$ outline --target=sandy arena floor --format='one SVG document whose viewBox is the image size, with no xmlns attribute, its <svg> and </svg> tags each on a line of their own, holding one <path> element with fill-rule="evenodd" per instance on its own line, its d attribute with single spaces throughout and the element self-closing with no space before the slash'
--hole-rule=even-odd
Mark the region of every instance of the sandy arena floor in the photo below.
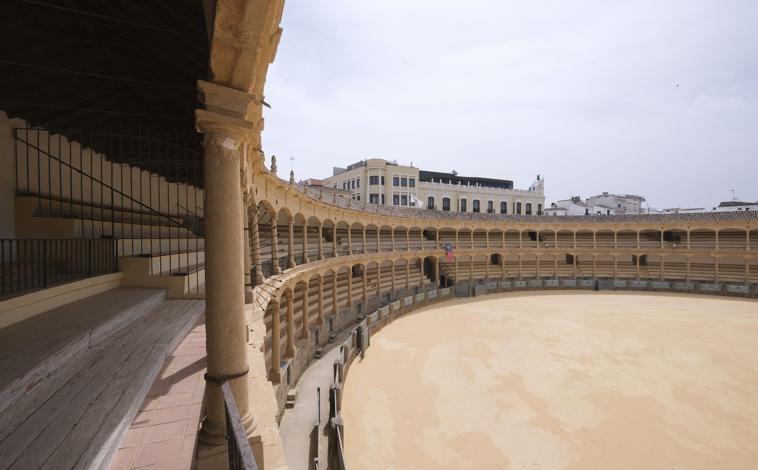
<svg viewBox="0 0 758 470">
<path fill-rule="evenodd" d="M 758 469 L 758 302 L 696 296 L 613 294 L 542 294 L 536 295 L 514 294 L 485 297 L 481 300 L 459 300 L 435 306 L 392 323 L 372 338 L 365 360 L 355 360 L 348 374 L 343 401 L 347 463 L 350 470 L 375 469 L 683 469 Z"/>
</svg>

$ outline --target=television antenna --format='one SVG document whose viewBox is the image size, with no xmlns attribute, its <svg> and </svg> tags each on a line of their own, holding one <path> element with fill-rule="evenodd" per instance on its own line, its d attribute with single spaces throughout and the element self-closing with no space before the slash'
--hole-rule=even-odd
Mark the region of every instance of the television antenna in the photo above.
<svg viewBox="0 0 758 470">
<path fill-rule="evenodd" d="M 735 189 L 731 189 L 729 190 L 732 194 L 732 201 L 737 201 L 736 194 L 736 193 Z"/>
</svg>

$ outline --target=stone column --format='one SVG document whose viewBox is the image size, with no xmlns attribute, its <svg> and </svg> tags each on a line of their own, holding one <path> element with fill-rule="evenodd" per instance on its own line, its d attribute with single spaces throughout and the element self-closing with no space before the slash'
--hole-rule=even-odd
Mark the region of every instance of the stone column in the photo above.
<svg viewBox="0 0 758 470">
<path fill-rule="evenodd" d="M 333 257 L 337 257 L 337 226 L 335 222 L 332 229 L 332 237 L 333 241 L 332 242 L 332 253 Z"/>
<path fill-rule="evenodd" d="M 636 278 L 639 279 L 640 279 L 640 261 L 641 255 L 638 254 L 636 257 Z"/>
<path fill-rule="evenodd" d="M 347 300 L 346 304 L 348 308 L 352 307 L 352 270 L 350 267 L 348 270 L 347 295 Z"/>
<path fill-rule="evenodd" d="M 309 283 L 306 282 L 305 287 L 303 291 L 302 310 L 302 321 L 301 338 L 309 338 Z"/>
<path fill-rule="evenodd" d="M 660 272 L 660 279 L 663 280 L 665 276 L 664 271 L 665 271 L 664 266 L 665 268 L 665 262 L 663 257 L 661 257 Z"/>
<path fill-rule="evenodd" d="M 455 279 L 456 283 L 459 282 L 458 258 L 456 255 L 454 263 L 454 271 Z"/>
<path fill-rule="evenodd" d="M 252 269 L 251 244 L 250 229 L 248 217 L 248 211 L 244 210 L 245 202 L 243 198 L 243 244 L 245 265 L 244 268 L 244 298 L 246 304 L 251 304 L 253 301 L 253 288 Z"/>
<path fill-rule="evenodd" d="M 640 247 L 640 231 L 637 231 L 636 234 L 637 245 L 636 248 L 639 249 Z"/>
<path fill-rule="evenodd" d="M 690 232 L 688 229 L 687 234 L 687 248 L 689 251 L 690 247 Z M 748 241 L 749 239 L 749 231 L 748 233 Z"/>
<path fill-rule="evenodd" d="M 522 249 L 523 247 L 523 232 L 521 231 L 518 232 L 519 240 L 519 249 Z M 519 276 L 520 278 L 520 273 Z"/>
<path fill-rule="evenodd" d="M 272 316 L 272 344 L 271 367 L 269 377 L 274 384 L 278 384 L 280 381 L 281 353 L 280 340 L 281 336 L 280 329 L 280 317 L 279 304 L 277 300 L 273 299 L 268 306 Z"/>
<path fill-rule="evenodd" d="M 597 248 L 596 239 L 596 233 L 597 232 L 593 231 L 593 249 L 595 249 Z"/>
<path fill-rule="evenodd" d="M 576 231 L 574 231 L 573 234 L 573 247 L 575 250 L 577 246 L 576 241 Z"/>
<path fill-rule="evenodd" d="M 406 231 L 406 251 L 408 251 L 411 249 L 410 244 L 410 239 L 409 232 L 410 234 L 410 230 L 409 227 Z"/>
<path fill-rule="evenodd" d="M 290 290 L 288 295 L 287 318 L 287 346 L 285 354 L 287 358 L 291 358 L 295 356 L 294 325 L 294 291 Z"/>
<path fill-rule="evenodd" d="M 573 277 L 576 278 L 577 276 L 577 256 L 575 253 L 572 260 Z"/>
<path fill-rule="evenodd" d="M 596 257 L 593 253 L 593 278 L 597 278 L 597 272 L 596 261 Z"/>
<path fill-rule="evenodd" d="M 614 249 L 616 249 L 618 248 L 617 237 L 617 233 L 618 232 L 614 231 Z"/>
<path fill-rule="evenodd" d="M 395 252 L 395 229 L 393 226 L 391 233 L 391 248 L 392 252 Z"/>
<path fill-rule="evenodd" d="M 338 307 L 337 304 L 338 300 L 337 289 L 337 273 L 335 270 L 333 278 L 332 293 L 332 315 L 336 315 L 338 311 Z"/>
<path fill-rule="evenodd" d="M 746 250 L 749 251 L 750 249 L 750 231 L 749 227 L 746 231 Z M 689 232 L 688 234 L 688 249 L 689 247 Z"/>
<path fill-rule="evenodd" d="M 489 230 L 487 230 L 486 233 L 486 248 L 490 248 L 490 243 Z"/>
<path fill-rule="evenodd" d="M 715 262 L 714 271 L 714 282 L 719 282 L 719 259 L 718 257 L 714 257 Z"/>
<path fill-rule="evenodd" d="M 287 264 L 288 268 L 292 269 L 296 266 L 294 256 L 294 219 L 290 218 L 288 222 L 288 260 Z"/>
<path fill-rule="evenodd" d="M 319 261 L 324 259 L 323 243 L 323 224 L 319 222 L 318 229 L 318 257 Z"/>
<path fill-rule="evenodd" d="M 362 298 L 364 304 L 367 300 L 368 276 L 367 271 L 368 271 L 367 267 L 368 265 L 367 264 L 363 266 L 362 281 L 363 281 Z M 364 233 L 365 235 L 365 230 Z"/>
<path fill-rule="evenodd" d="M 410 288 L 410 261 L 407 261 L 406 264 L 406 288 Z"/>
<path fill-rule="evenodd" d="M 308 263 L 310 262 L 308 254 L 308 227 L 307 220 L 306 222 L 303 226 L 303 241 L 302 245 L 303 253 L 303 264 Z"/>
<path fill-rule="evenodd" d="M 377 299 L 381 299 L 381 264 L 377 262 L 377 280 L 376 293 Z"/>
<path fill-rule="evenodd" d="M 455 249 L 457 250 L 459 247 L 459 231 L 460 230 L 456 229 L 455 234 Z"/>
<path fill-rule="evenodd" d="M 688 281 L 689 283 L 691 276 L 691 271 L 690 260 L 689 255 L 686 260 L 686 281 Z"/>
<path fill-rule="evenodd" d="M 380 238 L 380 234 L 381 228 L 378 228 L 377 230 L 377 234 L 376 238 L 377 242 L 377 253 L 379 253 L 383 250 L 381 250 Z"/>
<path fill-rule="evenodd" d="M 324 299 L 323 286 L 323 277 L 319 278 L 318 293 L 318 324 L 323 326 L 324 322 L 324 310 L 323 303 Z"/>
<path fill-rule="evenodd" d="M 248 380 L 247 335 L 248 327 L 245 316 L 244 275 L 244 241 L 241 226 L 244 220 L 242 203 L 240 169 L 245 143 L 253 128 L 253 124 L 245 119 L 248 108 L 256 98 L 252 95 L 211 83 L 200 81 L 199 85 L 207 109 L 196 110 L 197 129 L 204 134 L 205 221 L 206 319 L 207 380 L 205 402 L 206 413 L 199 436 L 201 442 L 212 446 L 225 444 L 226 422 L 223 396 L 218 383 L 228 381 L 234 394 L 247 436 L 252 437 L 256 427 L 249 399 Z"/>
<path fill-rule="evenodd" d="M 281 274 L 281 268 L 279 263 L 278 242 L 278 232 L 277 219 L 275 215 L 271 222 L 271 254 L 273 266 L 273 270 L 274 274 Z"/>
<path fill-rule="evenodd" d="M 353 253 L 352 240 L 352 229 L 350 225 L 347 230 L 348 236 L 348 255 L 352 255 Z"/>
<path fill-rule="evenodd" d="M 505 279 L 506 278 L 506 274 L 505 261 L 504 255 L 501 254 L 501 279 Z"/>
<path fill-rule="evenodd" d="M 367 229 L 364 225 L 364 227 L 362 231 L 362 253 L 366 254 L 367 252 L 368 254 L 367 243 Z"/>
<path fill-rule="evenodd" d="M 395 265 L 395 261 L 392 262 L 391 279 L 391 289 L 394 295 L 396 288 L 396 284 Z"/>
<path fill-rule="evenodd" d="M 258 228 L 257 209 L 253 206 L 249 211 L 249 230 L 251 242 L 251 260 L 254 271 L 254 279 L 252 279 L 254 286 L 261 285 L 263 281 L 263 276 L 261 270 L 261 265 L 260 242 Z"/>
<path fill-rule="evenodd" d="M 474 232 L 473 228 L 470 232 L 470 246 L 473 250 L 474 246 Z M 472 259 L 473 261 L 473 258 Z"/>
<path fill-rule="evenodd" d="M 660 248 L 661 250 L 664 249 L 664 232 L 662 228 L 659 233 L 660 233 Z"/>
<path fill-rule="evenodd" d="M 613 274 L 614 280 L 617 276 L 617 256 L 614 256 L 614 269 Z"/>
<path fill-rule="evenodd" d="M 716 230 L 715 235 L 715 249 L 718 250 L 719 250 L 719 232 L 720 231 Z"/>
<path fill-rule="evenodd" d="M 750 280 L 750 259 L 746 257 L 745 260 L 745 284 L 749 284 Z"/>
</svg>

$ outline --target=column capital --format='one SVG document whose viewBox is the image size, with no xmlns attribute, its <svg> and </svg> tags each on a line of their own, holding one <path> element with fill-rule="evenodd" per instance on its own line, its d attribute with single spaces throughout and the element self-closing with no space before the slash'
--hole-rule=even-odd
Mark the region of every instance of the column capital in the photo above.
<svg viewBox="0 0 758 470">
<path fill-rule="evenodd" d="M 200 80 L 197 85 L 206 109 L 197 109 L 195 113 L 197 130 L 216 140 L 219 145 L 229 151 L 237 151 L 243 142 L 248 140 L 256 125 L 248 119 L 252 107 L 256 104 L 260 105 L 260 101 L 255 95 L 213 83 Z"/>
</svg>

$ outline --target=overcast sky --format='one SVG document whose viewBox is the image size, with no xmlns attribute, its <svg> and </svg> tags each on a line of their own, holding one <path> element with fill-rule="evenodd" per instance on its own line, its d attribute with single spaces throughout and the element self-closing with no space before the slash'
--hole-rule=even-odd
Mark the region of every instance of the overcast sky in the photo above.
<svg viewBox="0 0 758 470">
<path fill-rule="evenodd" d="M 527 188 L 537 174 L 545 175 L 547 203 L 574 195 L 588 196 L 604 191 L 645 195 L 651 207 L 711 207 L 731 197 L 730 188 L 743 200 L 758 200 L 758 0 L 521 0 L 287 0 L 282 23 L 284 33 L 266 84 L 266 98 L 274 108 L 265 112 L 264 151 L 279 158 L 280 175 L 286 177 L 293 156 L 296 179 L 330 176 L 332 166 L 343 166 L 372 156 L 426 169 L 514 180 L 516 188 Z"/>
</svg>

